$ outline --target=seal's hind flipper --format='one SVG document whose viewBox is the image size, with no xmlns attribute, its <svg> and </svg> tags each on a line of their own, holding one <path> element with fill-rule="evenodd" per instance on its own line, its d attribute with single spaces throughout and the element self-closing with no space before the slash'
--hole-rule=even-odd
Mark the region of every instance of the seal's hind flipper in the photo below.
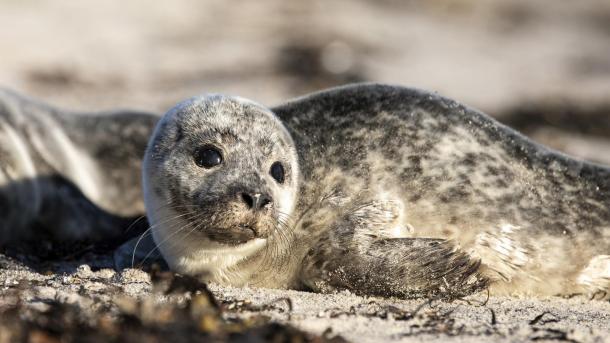
<svg viewBox="0 0 610 343">
<path fill-rule="evenodd" d="M 454 247 L 451 243 L 445 240 L 421 238 L 380 239 L 372 236 L 366 242 L 360 238 L 356 241 L 345 235 L 334 235 L 329 231 L 329 235 L 323 236 L 309 252 L 304 261 L 301 280 L 304 285 L 318 292 L 329 292 L 346 289 L 358 294 L 389 296 L 408 298 L 425 297 L 456 298 L 471 294 L 486 287 L 488 280 L 479 273 L 480 262 Z"/>
</svg>

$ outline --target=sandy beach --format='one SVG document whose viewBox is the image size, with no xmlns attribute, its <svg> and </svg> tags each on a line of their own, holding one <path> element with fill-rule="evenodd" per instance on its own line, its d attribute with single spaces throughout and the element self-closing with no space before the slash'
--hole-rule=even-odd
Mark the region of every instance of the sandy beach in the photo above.
<svg viewBox="0 0 610 343">
<path fill-rule="evenodd" d="M 416 342 L 436 340 L 444 342 L 511 342 L 534 341 L 610 342 L 610 302 L 592 300 L 579 295 L 570 299 L 555 297 L 537 299 L 487 296 L 486 292 L 450 302 L 428 299 L 406 300 L 359 296 L 345 292 L 334 294 L 319 294 L 288 290 L 224 287 L 212 284 L 208 286 L 220 306 L 218 321 L 266 323 L 275 322 L 302 330 L 319 337 L 309 339 L 345 339 L 352 342 Z M 164 327 L 164 311 L 179 311 L 198 292 L 191 289 L 178 287 L 170 295 L 159 290 L 160 281 L 152 282 L 149 273 L 134 268 L 117 272 L 112 269 L 112 257 L 107 255 L 86 254 L 77 260 L 35 264 L 38 271 L 0 254 L 0 343 L 13 342 L 15 337 L 10 335 L 29 327 L 29 333 L 38 332 L 52 343 L 53 333 L 40 318 L 58 313 L 65 315 L 66 309 L 58 312 L 57 307 L 67 306 L 76 316 L 55 322 L 53 328 L 68 337 L 76 324 L 107 335 L 99 319 L 104 318 L 111 323 L 121 322 L 126 314 L 137 317 L 139 321 Z M 223 334 L 223 328 L 210 329 L 204 326 L 201 331 L 221 341 L 239 341 Z M 187 339 L 189 330 L 169 326 L 167 330 Z M 245 336 L 256 341 L 256 333 L 246 327 Z M 168 336 L 148 328 L 146 333 L 160 338 Z M 132 324 L 123 330 L 136 332 L 139 327 Z M 17 322 L 21 323 L 21 329 L 15 328 Z M 185 324 L 186 319 L 176 316 Z M 19 320 L 12 316 L 19 313 Z"/>
<path fill-rule="evenodd" d="M 270 105 L 316 90 L 352 82 L 377 81 L 429 89 L 479 109 L 520 130 L 540 142 L 580 158 L 610 165 L 610 2 L 601 0 L 570 2 L 517 0 L 500 2 L 490 0 L 410 1 L 248 1 L 182 0 L 162 4 L 148 1 L 9 1 L 0 1 L 0 86 L 73 111 L 98 111 L 117 108 L 131 108 L 161 113 L 185 97 L 208 92 L 236 94 Z M 369 298 L 343 293 L 327 295 L 293 291 L 209 286 L 214 298 L 201 297 L 203 285 L 169 292 L 157 291 L 149 273 L 136 270 L 112 271 L 112 254 L 87 251 L 78 255 L 49 261 L 15 254 L 11 258 L 0 254 L 0 343 L 17 341 L 48 342 L 70 341 L 80 331 L 94 343 L 106 334 L 121 340 L 175 338 L 176 342 L 205 337 L 218 341 L 266 341 L 276 337 L 296 341 L 407 342 L 425 341 L 478 342 L 564 341 L 575 342 L 610 342 L 610 302 L 576 296 L 569 299 L 554 297 L 541 299 L 489 296 L 485 293 L 452 302 Z"/>
</svg>

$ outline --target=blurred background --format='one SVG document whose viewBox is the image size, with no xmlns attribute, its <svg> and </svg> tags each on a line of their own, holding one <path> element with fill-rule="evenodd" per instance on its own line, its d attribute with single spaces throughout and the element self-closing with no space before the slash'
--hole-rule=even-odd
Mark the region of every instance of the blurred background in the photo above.
<svg viewBox="0 0 610 343">
<path fill-rule="evenodd" d="M 610 164 L 610 0 L 508 0 L 504 1 L 484 0 L 336 0 L 298 1 L 276 0 L 176 0 L 169 2 L 142 0 L 68 1 L 0 0 L 0 85 L 67 109 L 96 110 L 124 107 L 163 112 L 180 100 L 198 93 L 219 92 L 239 95 L 269 105 L 309 92 L 351 82 L 374 81 L 411 86 L 435 91 L 482 110 L 531 136 L 536 140 L 579 157 Z"/>
</svg>

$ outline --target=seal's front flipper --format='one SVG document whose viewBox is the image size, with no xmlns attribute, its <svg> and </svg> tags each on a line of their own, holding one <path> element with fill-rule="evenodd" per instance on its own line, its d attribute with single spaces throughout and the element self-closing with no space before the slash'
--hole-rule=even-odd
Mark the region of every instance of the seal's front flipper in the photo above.
<svg viewBox="0 0 610 343">
<path fill-rule="evenodd" d="M 116 270 L 122 270 L 128 268 L 148 268 L 156 264 L 162 269 L 166 270 L 169 269 L 166 262 L 161 255 L 150 233 L 144 233 L 143 235 L 134 238 L 128 241 L 116 249 L 114 253 L 114 262 Z"/>
<path fill-rule="evenodd" d="M 423 238 L 411 238 L 381 239 L 373 236 L 364 241 L 361 236 L 355 241 L 352 236 L 328 232 L 309 252 L 304 261 L 301 280 L 304 285 L 318 292 L 331 292 L 344 289 L 363 295 L 395 296 L 405 298 L 430 297 L 455 298 L 471 294 L 486 287 L 487 279 L 479 273 L 480 262 L 454 247 L 450 242 L 444 240 Z"/>
<path fill-rule="evenodd" d="M 454 298 L 464 296 L 485 288 L 488 282 L 487 278 L 481 275 L 480 260 L 472 257 L 447 240 L 427 238 L 413 238 L 408 236 L 413 229 L 408 226 L 404 228 L 405 223 L 402 203 L 395 200 L 374 198 L 370 202 L 364 198 L 347 209 L 346 214 L 321 235 L 311 247 L 303 261 L 300 281 L 306 287 L 319 292 L 329 292 L 345 289 L 363 295 L 395 296 L 405 298 L 428 297 Z"/>
</svg>

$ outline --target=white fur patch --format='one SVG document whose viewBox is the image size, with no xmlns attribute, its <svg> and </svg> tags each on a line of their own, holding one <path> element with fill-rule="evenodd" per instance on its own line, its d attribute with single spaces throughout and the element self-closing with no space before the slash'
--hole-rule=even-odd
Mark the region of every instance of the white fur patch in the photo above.
<svg viewBox="0 0 610 343">
<path fill-rule="evenodd" d="M 514 239 L 513 235 L 522 228 L 509 224 L 502 224 L 498 231 L 488 231 L 478 234 L 475 241 L 475 246 L 471 254 L 476 257 L 481 259 L 481 262 L 499 275 L 503 279 L 508 282 L 529 262 L 528 250 L 520 244 L 518 240 Z"/>
<path fill-rule="evenodd" d="M 230 246 L 208 241 L 197 241 L 195 242 L 199 247 L 194 248 L 192 242 L 185 242 L 191 254 L 178 257 L 175 262 L 179 267 L 180 270 L 188 274 L 193 274 L 210 273 L 216 282 L 236 284 L 242 283 L 246 280 L 236 280 L 235 277 L 229 270 L 240 262 L 262 250 L 266 243 L 266 239 L 258 238 L 236 246 Z"/>
<path fill-rule="evenodd" d="M 363 224 L 362 228 L 366 230 L 366 234 L 387 238 L 402 238 L 411 237 L 413 232 L 413 227 L 404 221 L 404 204 L 399 200 L 390 196 L 387 193 L 381 192 L 378 195 L 378 199 L 370 203 L 355 210 L 352 215 L 358 223 Z"/>
<path fill-rule="evenodd" d="M 610 255 L 598 255 L 591 259 L 587 266 L 585 267 L 577 278 L 577 283 L 583 286 L 592 293 L 602 292 L 606 292 L 605 296 L 609 296 L 610 288 Z"/>
<path fill-rule="evenodd" d="M 277 202 L 278 206 L 278 211 L 283 214 L 290 214 L 293 212 L 296 200 L 296 196 L 295 192 L 291 189 L 285 188 L 287 189 L 279 189 L 279 197 Z"/>
</svg>

